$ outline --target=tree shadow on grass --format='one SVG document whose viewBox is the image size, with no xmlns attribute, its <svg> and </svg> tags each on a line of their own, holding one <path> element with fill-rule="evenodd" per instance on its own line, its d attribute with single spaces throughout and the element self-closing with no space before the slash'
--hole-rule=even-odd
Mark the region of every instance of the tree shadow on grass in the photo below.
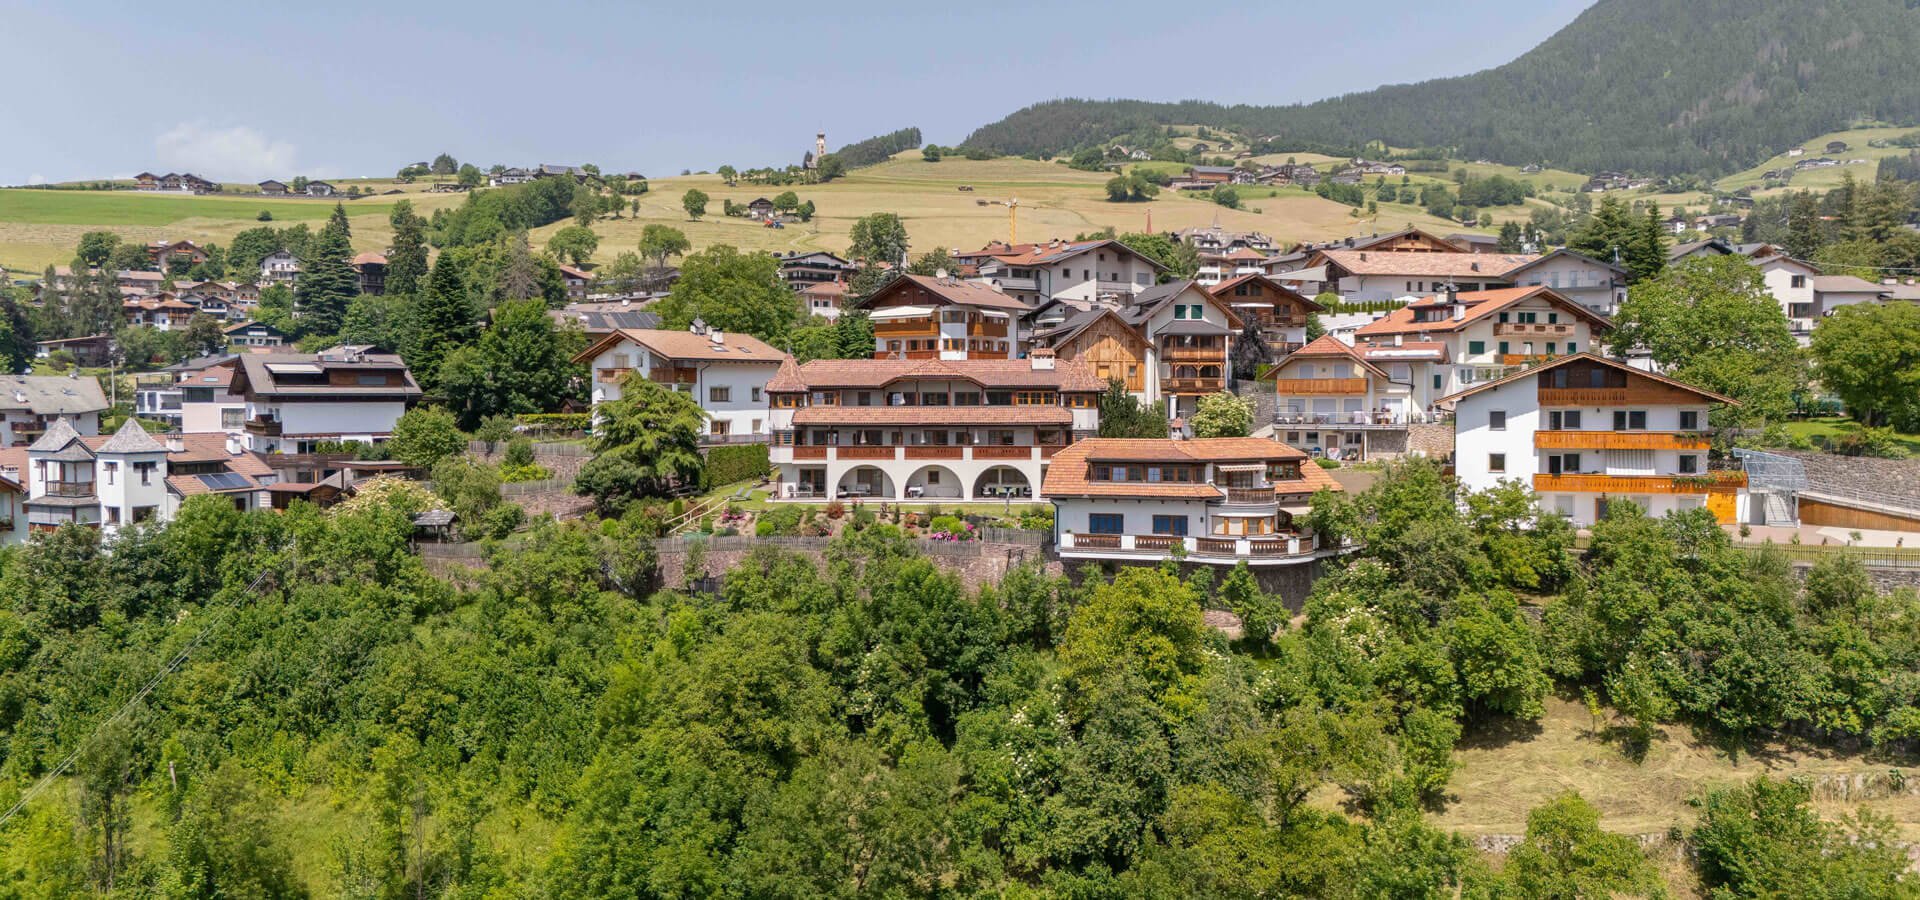
<svg viewBox="0 0 1920 900">
<path fill-rule="evenodd" d="M 1507 716 L 1491 716 L 1473 723 L 1465 729 L 1455 746 L 1455 750 L 1492 750 L 1502 748 L 1510 744 L 1530 741 L 1540 736 L 1544 729 L 1542 722 Z"/>
</svg>

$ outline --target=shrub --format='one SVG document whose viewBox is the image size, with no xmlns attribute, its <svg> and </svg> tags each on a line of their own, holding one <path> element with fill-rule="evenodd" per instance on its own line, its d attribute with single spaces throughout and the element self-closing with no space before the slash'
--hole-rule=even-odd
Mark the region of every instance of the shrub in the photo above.
<svg viewBox="0 0 1920 900">
<path fill-rule="evenodd" d="M 709 487 L 765 478 L 770 470 L 768 448 L 765 444 L 726 445 L 714 448 L 706 456 L 705 480 Z"/>
<path fill-rule="evenodd" d="M 758 537 L 768 537 L 775 535 L 776 527 L 774 523 L 763 518 L 755 524 L 755 535 Z"/>
<path fill-rule="evenodd" d="M 525 522 L 525 511 L 516 503 L 501 503 L 482 515 L 482 527 L 476 530 L 483 536 L 498 539 L 506 537 Z"/>
<path fill-rule="evenodd" d="M 500 457 L 500 468 L 507 469 L 533 465 L 533 441 L 523 437 L 516 437 L 507 441 L 507 452 Z"/>
<path fill-rule="evenodd" d="M 1047 531 L 1051 532 L 1055 526 L 1055 517 L 1051 507 L 1038 507 L 1021 513 L 1019 519 L 1019 527 L 1026 530 Z"/>
<path fill-rule="evenodd" d="M 939 516 L 932 518 L 929 529 L 937 534 L 955 540 L 968 540 L 973 537 L 972 526 L 957 517 L 951 516 Z"/>
<path fill-rule="evenodd" d="M 876 520 L 876 516 L 872 510 L 864 506 L 856 506 L 853 511 L 852 520 L 853 527 L 857 529 L 864 529 L 874 524 Z"/>
<path fill-rule="evenodd" d="M 520 483 L 546 480 L 553 476 L 552 471 L 537 464 L 529 464 L 521 466 L 509 466 L 503 464 L 500 470 L 501 480 L 505 483 Z"/>
<path fill-rule="evenodd" d="M 839 500 L 833 500 L 828 503 L 826 507 L 826 516 L 830 519 L 837 520 L 841 518 L 845 515 L 846 511 L 845 505 Z"/>
<path fill-rule="evenodd" d="M 531 430 L 544 433 L 584 432 L 591 426 L 591 415 L 586 413 L 539 413 L 537 414 L 521 414 L 517 419 L 519 424 Z"/>
<path fill-rule="evenodd" d="M 1341 468 L 1341 463 L 1337 460 L 1323 457 L 1318 457 L 1313 461 L 1321 467 L 1329 470 Z"/>
</svg>

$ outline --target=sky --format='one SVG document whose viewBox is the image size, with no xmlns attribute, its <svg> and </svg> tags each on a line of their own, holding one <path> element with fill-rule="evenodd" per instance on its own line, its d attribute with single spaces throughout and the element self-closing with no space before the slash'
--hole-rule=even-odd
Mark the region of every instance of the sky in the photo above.
<svg viewBox="0 0 1920 900">
<path fill-rule="evenodd" d="M 477 165 L 586 164 L 660 177 L 684 170 L 795 164 L 823 130 L 831 147 L 913 125 L 933 144 L 957 144 L 973 129 L 1037 101 L 1074 97 L 1282 104 L 1483 69 L 1511 60 L 1572 20 L 1587 0 L 1494 0 L 1465 4 L 1376 0 L 1351 24 L 1325 4 L 1217 2 L 1200 6 L 1146 2 L 878 3 L 607 3 L 414 0 L 165 4 L 0 0 L 0 184 L 14 185 L 176 170 L 224 181 L 390 175 L 403 165 L 445 152 Z"/>
</svg>

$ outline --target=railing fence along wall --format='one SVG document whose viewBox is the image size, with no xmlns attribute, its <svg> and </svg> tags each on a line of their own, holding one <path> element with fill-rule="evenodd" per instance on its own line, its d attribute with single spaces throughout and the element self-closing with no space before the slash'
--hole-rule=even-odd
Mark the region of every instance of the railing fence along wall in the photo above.
<svg viewBox="0 0 1920 900">
<path fill-rule="evenodd" d="M 1145 556 L 1163 556 L 1177 547 L 1183 549 L 1187 556 L 1210 557 L 1259 558 L 1310 557 L 1318 550 L 1316 539 L 1312 535 L 1266 538 L 1203 536 L 1100 534 L 1068 532 L 1061 534 L 1060 552 L 1087 551 L 1122 553 L 1138 553 Z"/>
</svg>

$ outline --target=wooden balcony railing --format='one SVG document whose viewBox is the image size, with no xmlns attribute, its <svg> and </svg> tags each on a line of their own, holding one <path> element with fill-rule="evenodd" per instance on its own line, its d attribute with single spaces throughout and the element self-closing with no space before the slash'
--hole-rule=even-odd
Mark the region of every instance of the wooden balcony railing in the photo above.
<svg viewBox="0 0 1920 900">
<path fill-rule="evenodd" d="M 283 425 L 278 419 L 260 418 L 248 419 L 244 424 L 244 430 L 252 434 L 264 436 L 280 436 L 283 432 Z"/>
<path fill-rule="evenodd" d="M 95 482 L 89 481 L 49 481 L 44 483 L 44 495 L 49 496 L 74 498 L 95 496 Z"/>
<path fill-rule="evenodd" d="M 1532 365 L 1549 361 L 1557 357 L 1553 354 L 1500 354 L 1498 358 L 1501 365 L 1516 366 Z"/>
<path fill-rule="evenodd" d="M 1174 346 L 1161 349 L 1160 355 L 1163 362 L 1227 365 L 1227 355 L 1224 347 L 1185 347 Z"/>
<path fill-rule="evenodd" d="M 1746 485 L 1747 477 L 1744 471 L 1715 471 L 1700 476 L 1679 475 L 1657 476 L 1613 476 L 1601 474 L 1534 475 L 1534 491 L 1539 492 L 1667 495 L 1694 495 L 1734 491 Z"/>
<path fill-rule="evenodd" d="M 998 460 L 1026 460 L 1031 458 L 1034 450 L 1029 446 L 981 445 L 972 448 L 972 455 L 973 459 Z"/>
<path fill-rule="evenodd" d="M 1494 335 L 1516 335 L 1569 336 L 1575 334 L 1575 326 L 1571 324 L 1523 323 L 1496 323 L 1494 327 Z"/>
<path fill-rule="evenodd" d="M 1612 407 L 1649 404 L 1678 403 L 1703 403 L 1699 396 L 1690 392 L 1662 385 L 1604 388 L 1580 387 L 1557 388 L 1544 386 L 1537 389 L 1538 405 L 1545 407 Z"/>
<path fill-rule="evenodd" d="M 691 368 L 669 367 L 657 367 L 648 371 L 647 376 L 648 380 L 661 384 L 694 384 L 697 379 L 697 371 Z"/>
<path fill-rule="evenodd" d="M 1168 378 L 1163 381 L 1163 390 L 1169 393 L 1181 394 L 1214 393 L 1224 389 L 1224 378 Z"/>
<path fill-rule="evenodd" d="M 878 337 L 932 337 L 938 335 L 938 324 L 931 319 L 911 319 L 903 320 L 873 322 L 874 334 Z"/>
<path fill-rule="evenodd" d="M 794 459 L 799 460 L 824 460 L 828 458 L 828 452 L 829 448 L 823 445 L 798 445 L 790 448 Z"/>
<path fill-rule="evenodd" d="M 1229 487 L 1224 489 L 1228 503 L 1238 505 L 1258 505 L 1269 504 L 1277 502 L 1277 495 L 1273 487 L 1259 488 L 1247 488 Z"/>
<path fill-rule="evenodd" d="M 837 458 L 843 460 L 893 460 L 899 457 L 899 448 L 890 446 L 844 446 L 836 449 Z"/>
<path fill-rule="evenodd" d="M 1711 440 L 1706 434 L 1697 432 L 1625 432 L 1603 431 L 1541 431 L 1535 433 L 1534 445 L 1537 450 L 1655 450 L 1704 451 L 1710 448 Z"/>
<path fill-rule="evenodd" d="M 909 460 L 956 460 L 963 459 L 965 455 L 965 448 L 961 446 L 921 445 L 905 447 L 905 458 Z"/>
<path fill-rule="evenodd" d="M 598 383 L 617 384 L 629 373 L 635 370 L 628 368 L 606 368 L 595 370 L 595 378 Z"/>
<path fill-rule="evenodd" d="M 1361 377 L 1339 378 L 1276 379 L 1276 393 L 1280 395 L 1353 395 L 1367 393 L 1367 379 Z"/>
<path fill-rule="evenodd" d="M 976 322 L 968 323 L 967 333 L 969 336 L 1006 337 L 1008 333 L 1008 325 L 1005 321 Z"/>
</svg>

